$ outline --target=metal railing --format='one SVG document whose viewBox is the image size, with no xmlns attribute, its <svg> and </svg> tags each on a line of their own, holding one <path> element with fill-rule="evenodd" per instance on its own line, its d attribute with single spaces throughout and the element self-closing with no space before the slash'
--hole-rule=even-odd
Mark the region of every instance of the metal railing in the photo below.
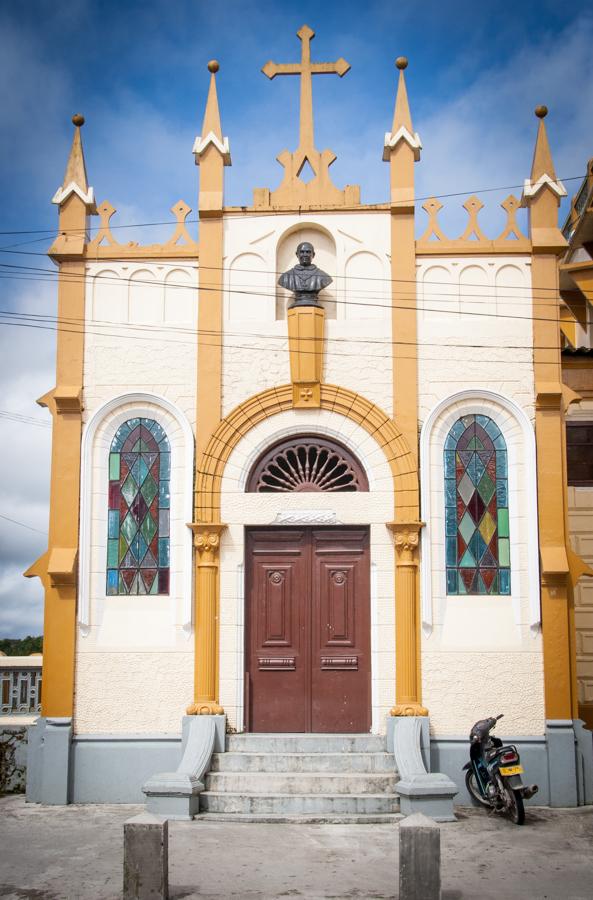
<svg viewBox="0 0 593 900">
<path fill-rule="evenodd" d="M 15 657 L 1 656 L 0 661 L 0 715 L 38 714 L 41 710 L 42 671 L 42 656 L 24 657 Z"/>
</svg>

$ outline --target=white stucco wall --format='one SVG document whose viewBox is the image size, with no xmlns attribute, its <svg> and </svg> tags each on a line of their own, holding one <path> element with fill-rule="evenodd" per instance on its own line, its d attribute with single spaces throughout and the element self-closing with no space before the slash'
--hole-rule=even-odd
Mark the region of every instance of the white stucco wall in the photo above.
<svg viewBox="0 0 593 900">
<path fill-rule="evenodd" d="M 541 637 L 533 624 L 537 616 L 537 520 L 534 484 L 535 456 L 533 445 L 534 394 L 529 259 L 496 256 L 491 258 L 423 258 L 418 261 L 419 408 L 421 424 L 440 403 L 445 407 L 432 426 L 424 451 L 422 492 L 424 517 L 428 524 L 422 540 L 430 546 L 430 575 L 424 575 L 422 609 L 431 603 L 432 623 L 424 627 L 422 642 L 423 701 L 430 711 L 432 732 L 438 735 L 464 734 L 476 719 L 504 711 L 505 730 L 517 734 L 543 734 L 544 727 L 543 664 Z M 443 444 L 449 428 L 463 414 L 480 412 L 492 418 L 503 432 L 508 450 L 512 596 L 448 596 L 445 589 Z M 496 394 L 515 403 L 528 419 L 514 416 L 508 405 L 496 401 Z M 443 400 L 471 388 L 476 396 L 463 400 L 455 397 L 448 406 Z"/>
<path fill-rule="evenodd" d="M 193 699 L 193 638 L 189 621 L 191 608 L 191 538 L 185 523 L 191 520 L 196 369 L 197 267 L 176 263 L 90 263 L 87 270 L 83 429 L 93 428 L 93 436 L 86 447 L 83 430 L 81 541 L 82 573 L 80 587 L 77 631 L 74 723 L 76 732 L 178 732 L 185 705 Z M 135 416 L 154 417 L 165 430 L 171 445 L 171 584 L 169 596 L 106 596 L 106 566 L 108 459 L 109 446 L 119 424 Z M 123 399 L 101 417 L 100 409 L 121 394 Z M 144 395 L 144 399 L 125 400 L 131 392 Z M 165 409 L 156 396 L 163 397 L 172 409 Z"/>
<path fill-rule="evenodd" d="M 297 263 L 294 251 L 301 240 L 311 240 L 319 251 L 314 261 L 335 280 L 327 290 L 326 340 L 324 381 L 341 385 L 362 394 L 389 414 L 392 410 L 390 228 L 389 213 L 366 211 L 362 213 L 337 213 L 313 215 L 231 215 L 225 218 L 225 331 L 223 346 L 223 416 L 249 396 L 272 386 L 290 382 L 288 345 L 285 315 L 286 293 L 276 287 L 278 273 Z"/>
</svg>

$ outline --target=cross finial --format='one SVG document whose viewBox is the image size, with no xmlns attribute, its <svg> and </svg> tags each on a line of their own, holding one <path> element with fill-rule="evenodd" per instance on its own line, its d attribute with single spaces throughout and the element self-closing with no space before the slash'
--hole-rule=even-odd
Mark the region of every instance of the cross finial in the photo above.
<svg viewBox="0 0 593 900">
<path fill-rule="evenodd" d="M 301 64 L 277 64 L 272 61 L 268 61 L 261 70 L 268 78 L 272 79 L 277 75 L 300 75 L 301 79 L 300 102 L 300 137 L 298 150 L 304 153 L 314 150 L 313 112 L 312 97 L 312 74 L 338 74 L 341 78 L 349 71 L 350 65 L 342 57 L 332 63 L 311 63 L 310 43 L 316 34 L 306 23 L 296 32 L 301 41 Z"/>
<path fill-rule="evenodd" d="M 292 153 L 284 149 L 277 158 L 285 171 L 282 183 L 276 190 L 254 189 L 254 203 L 255 207 L 289 207 L 302 209 L 307 207 L 356 205 L 360 202 L 359 187 L 351 185 L 341 191 L 333 185 L 328 170 L 336 157 L 329 148 L 321 152 L 315 149 L 313 118 L 312 89 L 312 76 L 316 74 L 336 74 L 341 77 L 349 71 L 350 65 L 342 57 L 333 62 L 311 62 L 310 42 L 316 34 L 308 25 L 304 25 L 296 32 L 301 42 L 301 63 L 279 64 L 269 60 L 261 70 L 270 80 L 279 75 L 300 75 L 300 124 L 299 147 Z M 308 162 L 314 176 L 308 182 L 303 176 Z"/>
</svg>

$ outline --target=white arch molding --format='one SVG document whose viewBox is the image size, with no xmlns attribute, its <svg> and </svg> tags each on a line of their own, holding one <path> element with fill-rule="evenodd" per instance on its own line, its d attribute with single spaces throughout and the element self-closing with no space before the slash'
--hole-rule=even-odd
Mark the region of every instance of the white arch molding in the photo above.
<svg viewBox="0 0 593 900">
<path fill-rule="evenodd" d="M 182 458 L 182 483 L 177 485 L 182 493 L 182 507 L 177 514 L 186 524 L 192 522 L 193 510 L 193 476 L 194 436 L 190 425 L 184 413 L 170 401 L 159 395 L 142 392 L 132 392 L 119 395 L 102 404 L 90 418 L 83 432 L 81 448 L 81 463 L 79 551 L 78 625 L 82 636 L 88 635 L 90 628 L 90 578 L 92 515 L 93 454 L 97 433 L 103 424 L 111 433 L 110 441 L 120 425 L 130 417 L 154 418 L 159 409 L 181 429 L 182 439 L 176 446 L 171 439 L 170 428 L 164 427 L 171 446 L 171 484 L 175 483 L 175 456 L 180 454 Z M 187 637 L 191 634 L 193 605 L 192 532 L 186 528 L 183 537 L 181 594 L 182 598 L 182 628 Z M 172 581 L 170 587 L 170 595 L 174 594 Z M 107 504 L 107 495 L 103 500 Z"/>
<path fill-rule="evenodd" d="M 510 492 L 512 459 L 523 463 L 524 473 L 523 489 L 528 504 L 523 518 L 527 551 L 527 585 L 530 631 L 534 637 L 540 632 L 541 620 L 539 572 L 536 458 L 535 434 L 530 421 L 523 409 L 512 399 L 486 388 L 474 387 L 449 395 L 433 407 L 422 427 L 420 439 L 421 516 L 426 525 L 423 530 L 420 569 L 422 628 L 426 635 L 431 633 L 433 625 L 432 568 L 432 540 L 431 507 L 433 492 L 433 474 L 430 456 L 431 446 L 437 441 L 442 456 L 445 438 L 455 421 L 464 415 L 475 414 L 490 415 L 501 430 L 507 444 Z M 511 555 L 511 595 L 516 599 L 516 566 Z M 437 489 L 444 495 L 442 462 L 438 470 L 441 482 Z M 515 601 L 514 606 L 516 622 L 520 625 L 520 611 Z M 520 431 L 520 441 L 513 435 L 513 423 Z M 514 519 L 519 519 L 516 509 Z M 446 597 L 446 585 L 442 587 Z M 500 413 L 496 419 L 496 409 Z"/>
</svg>

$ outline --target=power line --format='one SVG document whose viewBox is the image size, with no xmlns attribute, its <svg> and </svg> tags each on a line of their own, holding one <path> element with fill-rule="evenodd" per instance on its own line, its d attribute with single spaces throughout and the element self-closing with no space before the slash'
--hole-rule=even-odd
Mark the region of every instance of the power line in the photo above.
<svg viewBox="0 0 593 900">
<path fill-rule="evenodd" d="M 51 423 L 40 420 L 30 416 L 26 416 L 15 412 L 0 410 L 0 417 L 9 420 L 22 424 L 28 424 L 48 429 L 51 428 Z"/>
<path fill-rule="evenodd" d="M 521 183 L 503 186 L 474 189 L 465 189 L 461 191 L 437 194 L 431 194 L 414 198 L 415 204 L 434 199 L 443 199 L 510 190 L 522 190 L 524 186 L 523 180 Z M 101 229 L 101 225 L 86 228 L 60 229 L 52 228 L 42 229 L 8 230 L 0 231 L 0 235 L 12 235 L 45 234 L 53 235 L 78 234 Z M 171 225 L 177 225 L 177 220 L 171 220 L 122 224 L 110 226 L 110 230 L 128 228 L 155 227 Z M 350 207 L 340 207 L 340 212 L 374 209 L 381 210 L 398 204 L 385 201 L 377 203 L 354 205 Z M 308 207 L 304 210 L 298 209 L 299 215 L 303 213 L 328 212 L 327 207 Z M 269 214 L 269 210 L 263 210 L 259 213 L 242 213 L 241 218 L 260 218 L 264 215 Z M 249 207 L 226 207 L 222 210 L 229 215 L 251 208 Z M 566 182 L 583 179 L 587 173 L 575 176 L 559 177 L 559 181 Z M 199 223 L 199 218 L 186 218 L 185 224 Z M 283 210 L 274 210 L 277 214 L 282 214 Z M 410 201 L 401 201 L 402 204 Z"/>
<path fill-rule="evenodd" d="M 81 275 L 55 269 L 45 269 L 39 266 L 27 266 L 14 263 L 0 263 L 2 267 L 15 269 L 36 270 L 54 277 L 68 278 L 80 281 L 97 276 Z M 195 263 L 190 265 L 191 269 L 220 272 L 231 275 L 237 272 L 253 274 L 278 276 L 283 273 L 273 270 L 260 270 L 205 266 L 196 259 Z M 387 284 L 412 284 L 418 286 L 418 279 L 398 279 L 379 277 L 333 275 L 334 282 L 341 281 L 346 282 L 350 281 L 377 282 Z M 118 283 L 133 283 L 163 285 L 164 282 L 153 279 L 136 279 L 133 275 L 127 276 L 116 276 L 115 278 L 105 279 Z M 83 264 L 117 264 L 118 260 L 81 258 Z M 32 251 L 10 251 L 20 255 L 47 257 L 47 253 Z M 185 290 L 197 290 L 199 286 L 172 282 L 167 282 L 173 286 Z M 137 262 L 140 267 L 154 265 L 156 260 L 140 259 L 142 260 L 126 260 L 126 262 Z M 186 261 L 167 260 L 168 264 L 180 269 L 188 265 Z M 508 290 L 528 291 L 528 286 L 524 285 L 501 286 Z M 449 287 L 440 282 L 428 281 L 424 280 L 421 284 L 429 284 L 442 289 Z M 473 287 L 484 288 L 486 285 L 467 282 L 462 287 Z M 538 290 L 553 292 L 557 295 L 557 288 L 538 287 Z M 259 295 L 261 292 L 234 291 L 238 293 L 250 293 Z M 201 287 L 202 291 L 209 288 Z M 448 292 L 447 296 L 454 296 Z M 228 287 L 222 289 L 228 291 Z"/>
<path fill-rule="evenodd" d="M 430 296 L 430 302 L 458 300 L 470 303 L 498 303 L 509 305 L 518 299 L 542 301 L 556 304 L 556 300 L 562 300 L 555 288 L 542 288 L 542 290 L 554 291 L 554 296 L 540 297 L 538 293 L 540 287 L 535 292 L 526 285 L 498 286 L 506 291 L 501 295 L 497 295 L 496 290 L 487 294 L 465 294 L 461 292 L 444 292 L 442 297 Z M 169 286 L 176 289 L 233 295 L 241 295 L 266 299 L 276 299 L 278 294 L 259 290 L 247 290 L 236 288 L 200 286 L 161 281 L 154 279 L 137 279 L 132 276 L 120 277 L 103 277 L 102 282 L 116 285 L 127 284 L 139 284 L 164 288 Z M 61 279 L 70 283 L 79 283 L 86 282 L 88 276 L 20 264 L 0 263 L 0 268 L 17 269 L 13 274 L 7 273 L 0 274 L 0 278 L 8 278 L 46 282 L 57 282 Z M 497 318 L 510 318 L 549 321 L 557 321 L 557 316 L 518 316 L 497 311 L 491 313 L 463 310 L 445 310 L 427 307 L 424 298 L 409 294 L 404 291 L 396 291 L 401 300 L 409 300 L 418 304 L 418 310 L 443 314 L 487 316 Z M 369 299 L 362 300 L 342 299 L 335 297 L 328 300 L 336 305 L 372 307 L 374 308 L 411 310 L 408 305 L 399 305 L 392 302 L 374 302 Z M 436 282 L 422 282 L 439 288 L 448 287 Z M 418 284 L 408 279 L 397 279 L 403 284 Z M 472 285 L 483 289 L 485 285 Z M 459 285 L 469 288 L 471 284 Z M 369 298 L 378 295 L 368 294 Z M 34 273 L 29 277 L 28 272 Z"/>
<path fill-rule="evenodd" d="M 44 535 L 42 536 L 47 536 L 47 532 L 40 531 L 40 530 L 29 525 L 13 519 L 5 515 L 0 513 L 0 518 L 5 520 L 13 524 L 23 527 L 32 531 Z"/>
</svg>

